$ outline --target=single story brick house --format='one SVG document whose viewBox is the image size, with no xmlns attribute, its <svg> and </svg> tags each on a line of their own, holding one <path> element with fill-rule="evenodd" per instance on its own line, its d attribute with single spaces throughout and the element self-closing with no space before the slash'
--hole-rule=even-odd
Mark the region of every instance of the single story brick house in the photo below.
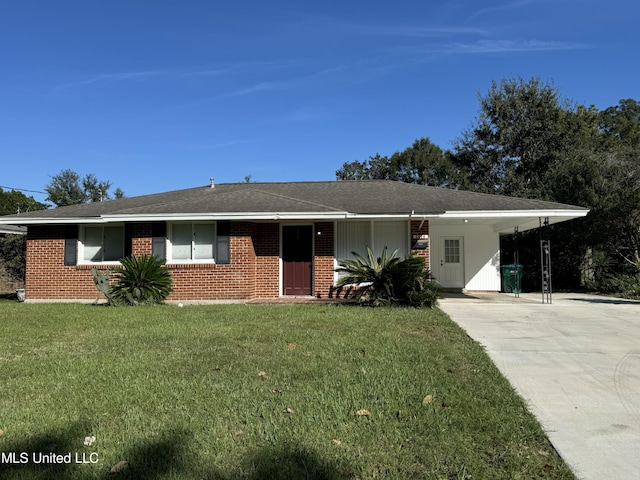
<svg viewBox="0 0 640 480">
<path fill-rule="evenodd" d="M 377 254 L 386 246 L 403 256 L 411 252 L 424 256 L 435 278 L 446 288 L 474 291 L 500 291 L 500 235 L 513 232 L 515 225 L 521 231 L 538 227 L 541 216 L 554 223 L 585 216 L 589 210 L 577 206 L 388 181 L 346 181 L 214 184 L 212 180 L 210 185 L 194 188 L 25 213 L 0 217 L 0 225 L 27 226 L 26 300 L 91 300 L 97 297 L 91 274 L 92 267 L 107 268 L 126 255 L 155 254 L 165 258 L 174 280 L 174 289 L 169 300 L 193 301 L 241 300 L 287 296 L 317 296 L 326 298 L 337 279 L 337 260 L 351 257 L 352 250 L 364 254 L 369 244 Z"/>
</svg>

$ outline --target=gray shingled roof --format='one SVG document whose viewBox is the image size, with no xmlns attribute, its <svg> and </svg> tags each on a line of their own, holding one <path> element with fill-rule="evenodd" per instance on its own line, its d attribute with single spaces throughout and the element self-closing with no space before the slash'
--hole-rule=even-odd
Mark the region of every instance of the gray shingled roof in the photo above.
<svg viewBox="0 0 640 480">
<path fill-rule="evenodd" d="M 49 219 L 54 223 L 67 219 L 87 219 L 105 216 L 130 217 L 201 214 L 217 215 L 232 214 L 285 214 L 296 213 L 317 215 L 346 213 L 360 215 L 409 215 L 412 211 L 417 215 L 429 216 L 455 212 L 575 211 L 578 217 L 584 215 L 587 210 L 581 207 L 529 199 L 524 199 L 388 181 L 328 181 L 324 182 L 254 183 L 233 183 L 187 189 L 88 204 L 76 205 L 1 217 L 0 223 L 20 225 Z"/>
</svg>

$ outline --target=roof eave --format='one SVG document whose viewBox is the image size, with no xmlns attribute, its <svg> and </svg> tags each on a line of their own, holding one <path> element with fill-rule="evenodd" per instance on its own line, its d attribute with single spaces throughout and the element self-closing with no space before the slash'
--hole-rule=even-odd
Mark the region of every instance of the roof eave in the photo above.
<svg viewBox="0 0 640 480">
<path fill-rule="evenodd" d="M 70 224 L 103 223 L 106 221 L 101 217 L 67 217 L 63 218 L 29 217 L 24 218 L 4 219 L 0 218 L 0 225 L 13 225 L 18 226 L 39 225 L 62 224 Z"/>
<path fill-rule="evenodd" d="M 15 225 L 20 226 L 58 224 L 73 224 L 133 222 L 231 220 L 242 221 L 332 220 L 351 219 L 374 219 L 379 218 L 390 219 L 478 219 L 489 218 L 498 220 L 503 219 L 510 224 L 510 220 L 523 219 L 530 220 L 547 217 L 564 220 L 583 217 L 590 211 L 586 209 L 550 209 L 548 210 L 526 210 L 482 211 L 478 210 L 464 211 L 428 212 L 362 213 L 344 211 L 326 212 L 247 212 L 144 214 L 115 214 L 92 217 L 73 217 L 51 218 L 44 217 L 0 218 L 0 225 Z"/>
<path fill-rule="evenodd" d="M 439 216 L 439 218 L 498 218 L 527 217 L 535 218 L 542 217 L 565 217 L 568 219 L 584 217 L 589 213 L 588 209 L 559 209 L 512 210 L 490 210 L 484 211 L 480 210 L 464 211 L 448 211 Z"/>
</svg>

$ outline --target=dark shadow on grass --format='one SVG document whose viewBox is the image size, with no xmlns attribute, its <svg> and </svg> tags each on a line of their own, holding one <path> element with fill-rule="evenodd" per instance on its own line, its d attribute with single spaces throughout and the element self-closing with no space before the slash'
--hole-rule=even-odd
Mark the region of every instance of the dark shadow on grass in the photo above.
<svg viewBox="0 0 640 480">
<path fill-rule="evenodd" d="M 301 479 L 328 480 L 349 478 L 353 475 L 349 470 L 331 462 L 320 460 L 316 454 L 295 445 L 286 445 L 269 448 L 264 448 L 249 457 L 248 468 L 248 478 L 252 480 L 265 479 Z"/>
<path fill-rule="evenodd" d="M 149 480 L 170 477 L 174 474 L 178 476 L 182 472 L 191 470 L 193 466 L 186 461 L 185 456 L 190 436 L 186 430 L 175 430 L 164 433 L 160 436 L 146 439 L 141 439 L 132 447 L 122 452 L 119 459 L 114 464 L 120 461 L 126 461 L 128 465 L 117 473 L 109 473 L 113 465 L 103 466 L 105 473 L 103 479 L 122 479 Z"/>
<path fill-rule="evenodd" d="M 51 429 L 22 438 L 13 438 L 9 427 L 0 440 L 0 454 L 4 454 L 3 462 L 0 466 L 0 476 L 1 480 L 17 478 L 67 478 L 72 476 L 73 469 L 77 469 L 79 465 L 75 463 L 75 455 L 77 451 L 81 456 L 84 449 L 83 442 L 91 427 L 89 422 L 77 422 L 64 428 Z M 71 463 L 34 463 L 34 455 L 37 462 L 41 460 L 41 454 L 46 458 L 52 454 L 65 455 L 71 453 Z M 7 462 L 8 456 L 13 455 L 13 462 Z"/>
<path fill-rule="evenodd" d="M 0 455 L 4 453 L 0 467 L 0 480 L 23 479 L 78 479 L 89 478 L 146 480 L 159 479 L 190 471 L 193 466 L 185 461 L 185 447 L 190 444 L 188 432 L 181 430 L 173 430 L 156 437 L 145 438 L 132 441 L 134 446 L 117 453 L 117 460 L 108 459 L 98 456 L 97 463 L 90 465 L 82 465 L 83 456 L 88 463 L 91 453 L 99 451 L 97 447 L 83 445 L 85 437 L 91 435 L 91 422 L 78 422 L 61 429 L 53 429 L 22 439 L 12 439 L 10 431 L 5 433 L 0 439 Z M 40 454 L 47 458 L 52 454 L 63 455 L 62 463 L 35 463 L 33 458 L 40 459 Z M 113 474 L 109 470 L 120 461 L 126 461 L 128 466 Z"/>
<path fill-rule="evenodd" d="M 321 458 L 317 453 L 291 443 L 255 449 L 245 457 L 241 464 L 229 472 L 206 466 L 206 459 L 198 458 L 197 452 L 191 451 L 192 435 L 187 430 L 171 429 L 156 436 L 131 440 L 132 447 L 116 452 L 113 458 L 98 457 L 97 463 L 86 465 L 76 462 L 84 457 L 89 461 L 91 452 L 99 452 L 99 448 L 83 445 L 84 438 L 91 434 L 91 422 L 75 422 L 64 428 L 53 429 L 21 439 L 12 439 L 10 431 L 0 437 L 0 452 L 5 455 L 0 466 L 0 480 L 35 479 L 79 479 L 156 480 L 166 478 L 184 478 L 191 475 L 208 480 L 226 480 L 239 479 L 252 480 L 275 479 L 340 480 L 352 478 L 356 475 L 349 464 Z M 70 454 L 70 460 L 63 463 L 33 463 L 33 453 L 48 455 L 52 453 L 65 456 Z M 122 461 L 126 461 L 127 466 L 112 474 L 112 467 Z M 28 455 L 28 462 L 20 464 L 23 451 Z M 7 456 L 11 451 L 14 456 Z"/>
<path fill-rule="evenodd" d="M 341 480 L 354 478 L 355 474 L 352 468 L 348 465 L 322 459 L 316 453 L 303 448 L 298 445 L 286 444 L 260 448 L 249 454 L 243 463 L 241 473 L 230 474 L 222 472 L 209 473 L 208 480 L 230 480 L 234 479 L 255 480 L 295 480 L 299 479 L 312 480 Z"/>
</svg>

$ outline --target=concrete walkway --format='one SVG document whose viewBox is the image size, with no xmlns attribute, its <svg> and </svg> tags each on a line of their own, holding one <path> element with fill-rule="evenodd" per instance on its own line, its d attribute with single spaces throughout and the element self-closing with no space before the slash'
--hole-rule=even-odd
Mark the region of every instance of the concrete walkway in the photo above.
<svg viewBox="0 0 640 480">
<path fill-rule="evenodd" d="M 581 294 L 553 294 L 553 304 L 541 304 L 541 295 L 522 294 L 519 300 L 508 294 L 484 294 L 469 296 L 452 296 L 441 301 L 441 308 L 473 338 L 482 344 L 497 366 L 525 400 L 544 428 L 554 446 L 580 479 L 588 480 L 624 480 L 640 478 L 640 302 Z"/>
</svg>

